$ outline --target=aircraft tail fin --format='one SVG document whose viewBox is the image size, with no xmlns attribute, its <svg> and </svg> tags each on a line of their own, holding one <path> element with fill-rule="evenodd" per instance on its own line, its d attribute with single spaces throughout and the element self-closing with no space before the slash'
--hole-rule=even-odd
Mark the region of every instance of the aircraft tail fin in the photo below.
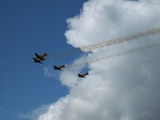
<svg viewBox="0 0 160 120">
<path fill-rule="evenodd" d="M 44 56 L 48 56 L 48 54 L 46 53 L 44 53 Z"/>
<path fill-rule="evenodd" d="M 63 67 L 65 67 L 64 63 L 62 66 Z"/>
<path fill-rule="evenodd" d="M 80 73 L 79 75 L 78 73 L 78 77 L 81 77 Z"/>
</svg>

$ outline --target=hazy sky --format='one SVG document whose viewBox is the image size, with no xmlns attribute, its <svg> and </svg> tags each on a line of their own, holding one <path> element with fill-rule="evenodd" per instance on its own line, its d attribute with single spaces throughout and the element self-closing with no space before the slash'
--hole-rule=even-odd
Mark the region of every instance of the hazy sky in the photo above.
<svg viewBox="0 0 160 120">
<path fill-rule="evenodd" d="M 118 0 L 100 0 L 78 1 L 69 0 L 67 4 L 57 0 L 58 1 L 15 1 L 1 1 L 1 16 L 3 16 L 1 20 L 1 33 L 0 37 L 2 42 L 1 46 L 1 58 L 0 63 L 1 67 L 0 86 L 0 119 L 15 120 L 19 119 L 36 120 L 126 120 L 160 120 L 160 112 L 160 85 L 159 76 L 160 67 L 159 62 L 160 38 L 159 29 L 149 35 L 144 35 L 144 32 L 160 28 L 160 2 L 156 0 L 140 0 L 136 1 Z M 55 55 L 67 54 L 70 49 L 69 54 L 78 50 L 75 48 L 80 48 L 93 44 L 94 49 L 88 53 L 79 52 L 75 55 L 71 56 L 64 56 L 60 59 L 53 59 L 55 53 L 62 52 Z M 42 65 L 38 64 L 34 64 L 32 59 L 35 52 L 42 53 L 47 52 L 49 56 L 47 60 Z M 64 64 L 72 66 L 64 69 L 61 72 L 53 70 L 53 65 L 60 65 Z M 113 42 L 116 44 L 100 48 L 99 43 L 104 44 L 113 40 L 124 41 L 122 42 Z M 86 72 L 89 71 L 89 75 L 84 79 L 78 78 L 76 74 Z M 138 33 L 143 33 L 139 38 Z"/>
</svg>

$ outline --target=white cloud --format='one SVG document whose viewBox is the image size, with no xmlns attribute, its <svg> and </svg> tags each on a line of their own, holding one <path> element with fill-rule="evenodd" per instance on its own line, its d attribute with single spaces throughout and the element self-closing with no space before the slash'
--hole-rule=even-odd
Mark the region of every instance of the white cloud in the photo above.
<svg viewBox="0 0 160 120">
<path fill-rule="evenodd" d="M 52 69 L 47 67 L 44 67 L 44 76 L 49 77 L 53 77 L 53 69 L 52 71 L 53 67 Z"/>
<path fill-rule="evenodd" d="M 40 114 L 38 120 L 108 120 L 148 120 L 152 119 L 156 120 L 160 119 L 160 94 L 159 96 L 160 88 L 159 73 L 160 69 L 159 60 L 157 60 L 159 55 L 159 48 L 151 48 L 120 56 L 102 60 L 97 62 L 91 63 L 88 66 L 91 74 L 85 79 L 80 79 L 76 77 L 77 72 L 83 71 L 84 66 L 75 67 L 64 70 L 60 76 L 60 80 L 63 85 L 70 87 L 69 96 L 63 98 L 48 107 L 48 111 L 44 114 Z M 140 32 L 160 27 L 160 3 L 156 0 L 141 0 L 137 1 L 111 0 L 91 0 L 83 4 L 83 8 L 81 11 L 80 15 L 74 17 L 67 20 L 69 30 L 66 31 L 67 42 L 75 47 L 80 47 L 113 39 L 118 37 L 131 35 Z M 160 35 L 158 34 L 145 37 L 132 41 L 122 43 L 100 49 L 93 50 L 88 56 L 84 56 L 76 59 L 74 64 L 78 62 L 92 61 L 92 60 L 117 53 L 149 45 L 155 43 L 159 43 Z M 57 106 L 57 110 L 56 108 L 52 106 Z"/>
<path fill-rule="evenodd" d="M 52 78 L 51 77 L 57 78 L 55 79 L 59 79 L 59 71 L 54 71 L 54 68 L 51 66 L 47 66 L 49 67 L 45 67 L 43 68 L 44 72 L 44 76 Z"/>
<path fill-rule="evenodd" d="M 63 110 L 66 106 L 68 104 L 69 96 L 67 96 L 65 97 L 60 99 L 55 103 L 49 106 L 49 107 L 46 113 L 39 115 L 38 120 L 59 120 Z"/>
<path fill-rule="evenodd" d="M 33 120 L 38 119 L 39 115 L 47 112 L 47 110 L 50 105 L 43 105 L 37 109 L 30 112 L 26 114 L 18 114 L 18 116 L 17 114 L 18 118 L 29 119 Z"/>
<path fill-rule="evenodd" d="M 30 113 L 23 115 L 25 114 L 19 114 L 18 117 L 21 118 L 29 119 L 34 120 L 38 119 L 39 120 L 45 120 L 43 119 L 48 120 L 53 120 L 51 119 L 58 120 L 60 119 L 60 117 L 61 113 L 62 115 L 62 111 L 66 106 L 68 104 L 69 96 L 68 96 L 61 98 L 56 102 L 52 104 L 48 105 L 44 105 L 35 110 L 30 112 Z"/>
</svg>

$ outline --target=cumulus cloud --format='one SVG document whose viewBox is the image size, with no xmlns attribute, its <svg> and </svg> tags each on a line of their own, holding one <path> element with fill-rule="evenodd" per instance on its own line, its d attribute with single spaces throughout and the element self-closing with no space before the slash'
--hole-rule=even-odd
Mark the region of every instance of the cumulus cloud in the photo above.
<svg viewBox="0 0 160 120">
<path fill-rule="evenodd" d="M 48 108 L 50 105 L 42 105 L 41 107 L 37 108 L 37 109 L 30 112 L 26 114 L 17 114 L 18 118 L 29 119 L 33 120 L 38 119 L 39 115 L 46 113 Z"/>
<path fill-rule="evenodd" d="M 43 68 L 44 72 L 44 76 L 47 77 L 52 78 L 53 77 L 57 79 L 59 79 L 59 71 L 52 71 L 54 70 L 53 66 L 47 66 L 46 68 L 46 66 Z"/>
<path fill-rule="evenodd" d="M 48 111 L 46 113 L 40 114 L 37 120 L 108 120 L 149 120 L 153 119 L 156 120 L 160 119 L 160 94 L 159 96 L 160 88 L 159 73 L 160 69 L 159 60 L 159 47 L 154 47 L 151 49 L 137 50 L 136 52 L 132 52 L 128 54 L 123 54 L 116 57 L 112 57 L 108 59 L 104 59 L 97 62 L 88 63 L 88 66 L 85 65 L 81 66 L 68 68 L 61 73 L 60 80 L 62 84 L 70 88 L 69 95 L 59 100 L 48 107 Z M 158 28 L 160 27 L 160 2 L 156 0 L 140 0 L 136 1 L 118 0 L 90 0 L 84 4 L 80 14 L 72 18 L 67 19 L 68 27 L 69 29 L 64 33 L 67 39 L 67 43 L 75 47 L 81 47 L 121 37 L 135 34 L 140 32 Z M 133 41 L 125 42 L 106 47 L 93 50 L 88 55 L 77 58 L 73 64 L 81 63 L 85 63 L 85 61 L 92 61 L 96 59 L 134 49 L 138 49 L 153 44 L 159 44 L 160 35 L 158 34 L 139 38 Z M 90 75 L 88 75 L 86 79 L 80 79 L 76 77 L 77 72 L 85 72 L 86 67 L 88 67 Z"/>
</svg>

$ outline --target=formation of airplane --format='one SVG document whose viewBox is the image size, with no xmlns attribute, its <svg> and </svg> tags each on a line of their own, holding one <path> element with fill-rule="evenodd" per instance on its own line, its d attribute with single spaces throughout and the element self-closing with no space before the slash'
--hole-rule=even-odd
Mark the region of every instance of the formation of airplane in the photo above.
<svg viewBox="0 0 160 120">
<path fill-rule="evenodd" d="M 45 53 L 41 55 L 40 55 L 36 53 L 35 52 L 36 58 L 33 58 L 34 62 L 42 64 L 43 63 L 41 61 L 45 60 L 45 56 L 47 56 L 47 53 Z"/>
<path fill-rule="evenodd" d="M 42 62 L 40 62 L 45 60 L 45 56 L 47 56 L 47 53 L 45 53 L 41 55 L 40 55 L 36 53 L 35 54 L 36 58 L 33 58 L 34 62 L 42 64 Z M 54 64 L 54 70 L 58 70 L 62 71 L 60 70 L 66 66 L 64 64 L 60 66 L 55 66 Z M 86 78 L 84 77 L 90 74 L 88 72 L 84 74 L 78 74 L 78 77 L 82 78 Z"/>
<path fill-rule="evenodd" d="M 78 74 L 78 77 L 85 78 L 86 75 L 89 75 L 88 71 L 87 73 L 83 74 Z"/>
<path fill-rule="evenodd" d="M 64 68 L 66 66 L 64 64 L 60 66 L 55 66 L 54 64 L 54 70 L 60 70 L 61 72 L 61 68 Z M 85 76 L 89 75 L 88 71 L 87 73 L 83 74 L 78 74 L 78 77 L 85 78 Z"/>
</svg>

